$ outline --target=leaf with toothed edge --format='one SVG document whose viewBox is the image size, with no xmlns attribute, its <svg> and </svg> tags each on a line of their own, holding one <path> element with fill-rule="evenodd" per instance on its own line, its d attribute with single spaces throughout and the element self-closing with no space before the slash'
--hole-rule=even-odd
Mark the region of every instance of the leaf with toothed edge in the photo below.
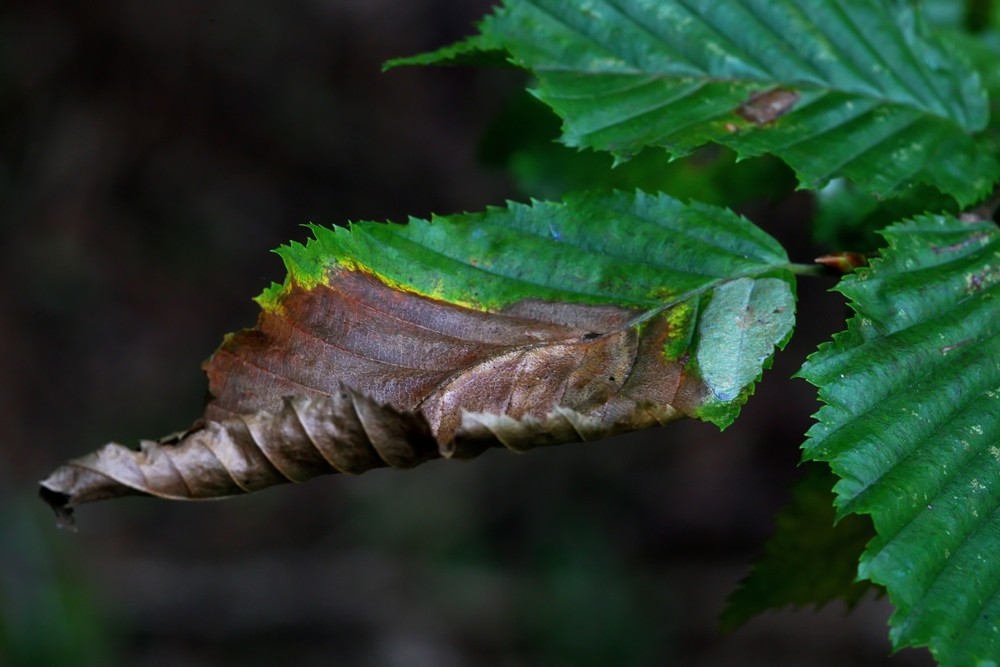
<svg viewBox="0 0 1000 667">
<path fill-rule="evenodd" d="M 811 356 L 800 375 L 818 387 L 823 406 L 803 448 L 806 459 L 828 462 L 840 481 L 835 485 L 837 515 L 870 514 L 877 534 L 861 558 L 859 577 L 884 585 L 897 609 L 890 621 L 893 646 L 927 646 L 943 667 L 995 666 L 1000 651 L 1000 400 L 1000 229 L 991 221 L 926 215 L 888 228 L 883 234 L 889 245 L 869 267 L 845 278 L 837 289 L 848 297 L 856 314 L 845 330 Z"/>
<path fill-rule="evenodd" d="M 278 250 L 288 269 L 287 279 L 257 297 L 262 309 L 256 327 L 229 335 L 205 365 L 211 396 L 203 422 L 168 443 L 147 442 L 139 452 L 114 444 L 61 467 L 42 484 L 47 499 L 60 509 L 109 496 L 139 493 L 172 498 L 207 498 L 249 492 L 283 481 L 300 481 L 328 472 L 356 473 L 383 465 L 405 468 L 437 456 L 466 458 L 499 444 L 517 452 L 544 445 L 595 439 L 691 416 L 725 426 L 731 423 L 774 351 L 788 340 L 794 323 L 794 282 L 785 252 L 770 236 L 728 210 L 639 193 L 580 193 L 560 203 L 535 202 L 399 225 L 363 222 L 346 229 L 312 227 L 314 239 Z"/>
<path fill-rule="evenodd" d="M 977 134 L 986 128 L 990 108 L 978 73 L 943 46 L 922 19 L 918 8 L 906 0 L 785 0 L 508 0 L 479 26 L 482 42 L 506 50 L 514 63 L 535 73 L 539 83 L 534 93 L 564 119 L 563 140 L 569 146 L 609 151 L 623 161 L 648 146 L 659 146 L 678 156 L 709 142 L 726 145 L 744 157 L 773 152 L 794 168 L 803 187 L 817 189 L 833 178 L 845 176 L 873 195 L 890 196 L 918 184 L 932 185 L 965 206 L 983 197 L 1000 177 L 1000 162 L 977 144 Z M 467 50 L 475 41 L 462 42 Z"/>
<path fill-rule="evenodd" d="M 834 600 L 842 600 L 848 608 L 855 606 L 872 586 L 869 582 L 856 580 L 858 558 L 875 533 L 867 517 L 853 515 L 843 518 L 834 525 L 833 495 L 831 489 L 836 478 L 821 464 L 807 464 L 803 475 L 792 488 L 790 501 L 777 515 L 773 534 L 766 543 L 762 554 L 727 601 L 719 623 L 724 632 L 730 632 L 765 610 L 813 605 L 819 608 Z"/>
</svg>

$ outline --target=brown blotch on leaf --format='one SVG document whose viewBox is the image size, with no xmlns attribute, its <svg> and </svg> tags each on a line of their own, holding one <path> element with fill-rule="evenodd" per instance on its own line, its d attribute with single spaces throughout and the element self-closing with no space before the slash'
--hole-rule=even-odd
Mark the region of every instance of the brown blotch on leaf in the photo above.
<svg viewBox="0 0 1000 667">
<path fill-rule="evenodd" d="M 683 363 L 665 358 L 662 352 L 671 332 L 668 316 L 652 319 L 641 330 L 629 325 L 638 311 L 616 307 L 525 300 L 490 314 L 395 289 L 362 272 L 339 271 L 314 289 L 292 288 L 282 299 L 280 308 L 261 312 L 256 327 L 228 336 L 205 366 L 211 395 L 203 419 L 188 431 L 161 441 L 144 441 L 138 451 L 115 443 L 67 463 L 42 482 L 43 498 L 68 522 L 74 505 L 118 496 L 139 494 L 174 499 L 208 499 L 253 492 L 279 483 L 299 483 L 325 473 L 357 474 L 376 467 L 409 468 L 433 458 L 472 458 L 491 446 L 521 451 L 544 445 L 596 439 L 692 415 L 707 394 L 703 382 L 685 372 Z"/>
<path fill-rule="evenodd" d="M 736 109 L 736 113 L 745 120 L 759 126 L 767 124 L 792 110 L 800 98 L 800 94 L 795 91 L 779 88 L 752 94 L 749 100 Z"/>
</svg>

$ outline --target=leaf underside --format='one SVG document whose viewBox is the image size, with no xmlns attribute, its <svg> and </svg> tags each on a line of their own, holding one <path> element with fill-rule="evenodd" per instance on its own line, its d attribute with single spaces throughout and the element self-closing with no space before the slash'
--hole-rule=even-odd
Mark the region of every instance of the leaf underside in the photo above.
<svg viewBox="0 0 1000 667">
<path fill-rule="evenodd" d="M 897 610 L 891 618 L 891 639 L 896 647 L 927 646 L 943 666 L 996 665 L 1000 650 L 1000 403 L 1000 231 L 993 222 L 926 216 L 890 227 L 884 235 L 889 244 L 872 266 L 844 279 L 839 287 L 857 313 L 846 330 L 816 352 L 802 369 L 802 376 L 818 387 L 824 404 L 804 446 L 805 458 L 828 462 L 840 480 L 836 486 L 838 515 L 871 514 L 877 535 L 860 560 L 859 576 L 885 586 Z"/>
<path fill-rule="evenodd" d="M 382 465 L 405 468 L 438 456 L 465 458 L 499 445 L 518 451 L 549 444 L 595 439 L 688 416 L 729 425 L 774 351 L 788 340 L 794 321 L 793 281 L 783 249 L 764 232 L 729 211 L 704 205 L 684 205 L 665 196 L 615 193 L 577 195 L 561 203 L 537 203 L 403 224 L 355 223 L 350 229 L 313 227 L 314 240 L 279 249 L 289 271 L 285 282 L 257 297 L 262 309 L 256 327 L 230 335 L 205 365 L 211 397 L 202 423 L 166 442 L 144 442 L 139 452 L 114 444 L 68 463 L 43 482 L 44 496 L 58 508 L 113 496 L 139 493 L 171 498 L 206 498 L 237 494 L 332 472 L 358 473 Z"/>
<path fill-rule="evenodd" d="M 795 170 L 803 187 L 818 188 L 834 177 L 847 177 L 872 194 L 889 196 L 921 183 L 931 185 L 965 205 L 984 197 L 1000 176 L 1000 163 L 977 145 L 975 135 L 987 127 L 989 105 L 978 74 L 939 45 L 911 3 L 904 0 L 819 1 L 815 0 L 596 0 L 583 3 L 558 0 L 509 0 L 479 26 L 484 43 L 507 50 L 515 64 L 533 72 L 539 81 L 535 94 L 565 120 L 563 141 L 570 146 L 608 151 L 625 160 L 650 145 L 680 156 L 710 141 L 731 147 L 742 157 L 774 152 Z M 433 54 L 413 62 L 434 63 Z"/>
</svg>

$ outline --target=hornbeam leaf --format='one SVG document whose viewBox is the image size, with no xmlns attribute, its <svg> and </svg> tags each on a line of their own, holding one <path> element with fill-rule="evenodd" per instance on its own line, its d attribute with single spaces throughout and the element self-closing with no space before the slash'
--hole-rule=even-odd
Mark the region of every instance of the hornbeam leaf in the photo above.
<svg viewBox="0 0 1000 667">
<path fill-rule="evenodd" d="M 765 610 L 814 605 L 819 608 L 836 599 L 842 599 L 849 608 L 854 607 L 871 587 L 869 583 L 856 581 L 857 559 L 875 533 L 868 518 L 855 515 L 844 517 L 835 526 L 832 487 L 836 478 L 820 464 L 808 464 L 805 475 L 795 483 L 789 504 L 777 515 L 774 533 L 766 544 L 762 555 L 728 600 L 720 618 L 723 631 L 732 631 Z"/>
<path fill-rule="evenodd" d="M 539 81 L 535 94 L 565 120 L 563 139 L 570 146 L 608 151 L 624 160 L 648 146 L 659 146 L 678 156 L 711 141 L 728 146 L 744 157 L 774 152 L 795 170 L 803 187 L 817 189 L 833 178 L 843 175 L 875 195 L 888 196 L 920 183 L 931 185 L 966 205 L 984 196 L 1000 176 L 1000 162 L 976 145 L 976 135 L 988 125 L 989 104 L 978 74 L 943 48 L 908 0 L 548 0 L 508 0 L 479 26 L 485 43 L 506 49 L 515 64 L 532 71 Z"/>
<path fill-rule="evenodd" d="M 877 535 L 861 558 L 859 576 L 885 586 L 897 609 L 891 619 L 891 638 L 895 646 L 928 646 L 942 666 L 996 665 L 1000 650 L 1000 443 L 1000 232 L 992 221 L 927 215 L 886 229 L 888 246 L 871 266 L 843 279 L 839 287 L 857 313 L 845 331 L 820 348 L 803 367 L 802 376 L 817 386 L 824 404 L 804 446 L 805 458 L 828 462 L 840 480 L 835 487 L 838 515 L 871 514 Z"/>
<path fill-rule="evenodd" d="M 398 224 L 355 223 L 349 229 L 312 227 L 314 239 L 279 249 L 289 272 L 283 285 L 274 285 L 257 298 L 262 308 L 256 327 L 230 335 L 205 365 L 211 397 L 201 424 L 164 442 L 145 441 L 138 452 L 114 443 L 60 468 L 42 483 L 44 496 L 58 508 L 113 496 L 139 493 L 171 498 L 206 498 L 237 494 L 332 472 L 359 473 L 377 466 L 407 468 L 433 457 L 470 457 L 493 445 L 520 451 L 543 445 L 594 439 L 690 416 L 728 426 L 777 347 L 789 338 L 794 318 L 793 274 L 782 247 L 758 228 L 730 211 L 699 204 L 685 205 L 661 194 L 578 194 L 561 203 L 510 204 L 508 208 Z"/>
</svg>

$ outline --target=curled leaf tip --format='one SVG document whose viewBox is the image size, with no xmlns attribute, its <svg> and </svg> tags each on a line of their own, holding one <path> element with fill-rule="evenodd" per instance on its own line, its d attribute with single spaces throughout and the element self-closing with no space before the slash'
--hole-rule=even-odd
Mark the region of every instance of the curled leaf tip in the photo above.
<svg viewBox="0 0 1000 667">
<path fill-rule="evenodd" d="M 48 486 L 52 481 L 54 475 L 40 482 L 39 495 L 42 499 L 55 513 L 57 526 L 75 531 L 75 522 L 73 514 L 73 509 L 70 503 L 71 495 L 54 490 Z"/>
</svg>

